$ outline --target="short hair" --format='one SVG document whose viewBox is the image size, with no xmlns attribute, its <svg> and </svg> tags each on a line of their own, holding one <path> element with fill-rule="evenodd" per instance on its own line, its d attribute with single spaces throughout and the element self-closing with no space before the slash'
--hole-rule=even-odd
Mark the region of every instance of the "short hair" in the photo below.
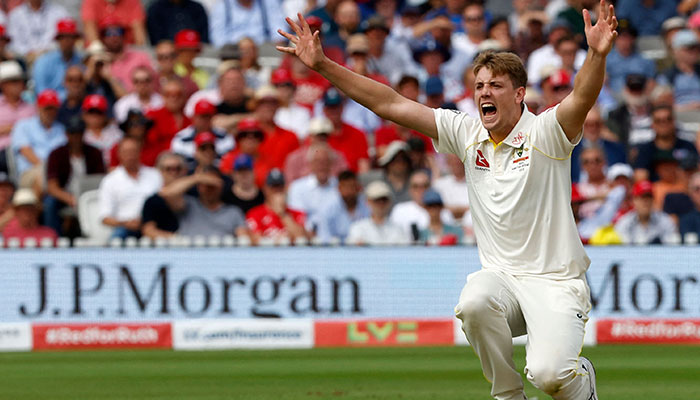
<svg viewBox="0 0 700 400">
<path fill-rule="evenodd" d="M 417 78 L 411 75 L 403 75 L 398 82 L 396 86 L 399 89 L 408 84 L 413 84 L 417 86 L 417 87 L 421 87 Z"/>
<path fill-rule="evenodd" d="M 572 42 L 576 44 L 578 47 L 579 43 L 574 36 L 570 34 L 567 34 L 557 40 L 554 45 L 554 48 L 557 49 L 561 46 L 562 43 L 567 42 Z"/>
<path fill-rule="evenodd" d="M 487 68 L 495 75 L 508 75 L 515 88 L 523 87 L 527 87 L 527 73 L 521 59 L 516 55 L 510 52 L 489 50 L 479 54 L 475 60 L 473 66 L 475 76 L 483 68 Z"/>
<path fill-rule="evenodd" d="M 353 180 L 357 179 L 357 176 L 353 171 L 349 170 L 343 170 L 345 171 L 341 171 L 338 175 L 338 181 L 342 181 Z"/>
<path fill-rule="evenodd" d="M 667 111 L 671 114 L 672 118 L 674 115 L 674 111 L 672 106 L 665 104 L 659 104 L 661 105 L 657 105 L 653 106 L 649 114 L 650 115 L 652 115 L 658 111 L 663 110 Z"/>
<path fill-rule="evenodd" d="M 183 166 L 185 166 L 185 161 L 184 157 L 179 154 L 169 151 L 162 151 L 158 156 L 155 163 L 156 167 L 160 169 L 165 161 L 166 160 L 170 158 L 174 158 L 178 160 L 179 163 Z"/>
</svg>

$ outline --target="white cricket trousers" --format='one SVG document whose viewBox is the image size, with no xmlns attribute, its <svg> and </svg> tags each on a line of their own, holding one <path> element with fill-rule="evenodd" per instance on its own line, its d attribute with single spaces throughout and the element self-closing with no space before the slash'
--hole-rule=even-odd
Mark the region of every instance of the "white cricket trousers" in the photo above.
<svg viewBox="0 0 700 400">
<path fill-rule="evenodd" d="M 521 377 L 514 365 L 512 338 L 527 333 L 525 374 L 532 384 L 557 400 L 588 400 L 592 393 L 588 373 L 580 367 L 579 356 L 583 344 L 584 330 L 590 308 L 590 293 L 585 277 L 567 280 L 554 280 L 546 278 L 529 276 L 516 276 L 500 271 L 483 269 L 469 275 L 455 310 L 456 315 L 462 322 L 462 329 L 480 360 L 484 375 L 492 385 L 491 395 L 498 400 L 526 400 Z"/>
</svg>

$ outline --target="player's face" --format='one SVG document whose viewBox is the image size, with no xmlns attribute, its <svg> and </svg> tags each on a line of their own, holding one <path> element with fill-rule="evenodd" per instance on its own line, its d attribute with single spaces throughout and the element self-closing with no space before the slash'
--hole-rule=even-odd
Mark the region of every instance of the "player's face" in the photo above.
<svg viewBox="0 0 700 400">
<path fill-rule="evenodd" d="M 490 69 L 485 68 L 481 68 L 476 76 L 475 83 L 475 102 L 479 110 L 481 121 L 485 128 L 491 132 L 503 135 L 508 135 L 519 119 L 521 114 L 520 105 L 522 103 L 525 93 L 525 87 L 514 88 L 511 79 L 506 75 L 495 76 Z"/>
</svg>

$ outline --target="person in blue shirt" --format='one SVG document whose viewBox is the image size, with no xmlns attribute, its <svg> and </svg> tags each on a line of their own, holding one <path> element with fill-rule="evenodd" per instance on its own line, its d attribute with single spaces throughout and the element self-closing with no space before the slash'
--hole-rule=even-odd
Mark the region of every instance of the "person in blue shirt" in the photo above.
<svg viewBox="0 0 700 400">
<path fill-rule="evenodd" d="M 583 137 L 579 145 L 574 148 L 571 155 L 571 164 L 572 182 L 579 182 L 582 177 L 581 161 L 580 160 L 581 154 L 585 149 L 593 147 L 598 147 L 602 149 L 604 153 L 607 167 L 619 163 L 626 163 L 626 155 L 625 148 L 622 144 L 605 139 L 601 135 L 604 125 L 599 109 L 594 106 L 588 114 L 584 122 L 583 131 Z"/>
<path fill-rule="evenodd" d="M 678 14 L 676 10 L 679 0 L 619 0 L 616 6 L 617 20 L 628 19 L 639 29 L 639 34 L 644 36 L 651 35 L 660 35 L 663 22 Z"/>
<path fill-rule="evenodd" d="M 36 61 L 33 68 L 33 78 L 35 85 L 35 92 L 40 93 L 45 90 L 49 89 L 54 90 L 58 93 L 60 99 L 65 99 L 66 91 L 64 85 L 64 78 L 67 68 L 74 65 L 80 65 L 82 61 L 82 56 L 77 52 L 75 44 L 80 37 L 76 23 L 73 19 L 62 19 L 57 22 L 55 39 L 58 45 L 58 49 L 42 54 Z"/>
<path fill-rule="evenodd" d="M 681 217 L 679 222 L 680 228 L 680 232 L 684 242 L 688 242 L 689 233 L 696 235 L 696 239 L 700 234 L 700 172 L 696 172 L 690 178 L 688 187 L 689 195 L 695 208 L 690 212 L 682 216 Z"/>
<path fill-rule="evenodd" d="M 636 51 L 636 47 L 637 29 L 627 20 L 620 20 L 618 27 L 618 36 L 613 49 L 609 55 L 608 61 L 606 65 L 606 71 L 608 78 L 608 85 L 614 93 L 620 93 L 624 87 L 628 75 L 633 74 L 642 75 L 648 79 L 653 79 L 656 73 L 656 67 L 653 61 L 644 57 Z"/>
</svg>

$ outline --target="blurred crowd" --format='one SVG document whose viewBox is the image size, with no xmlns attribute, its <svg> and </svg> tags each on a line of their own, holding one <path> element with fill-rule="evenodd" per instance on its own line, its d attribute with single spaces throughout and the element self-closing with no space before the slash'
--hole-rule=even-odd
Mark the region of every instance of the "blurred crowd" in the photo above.
<svg viewBox="0 0 700 400">
<path fill-rule="evenodd" d="M 506 12 L 481 0 L 15 0 L 0 3 L 0 231 L 5 244 L 12 240 L 50 240 L 105 235 L 100 239 L 138 237 L 152 238 L 234 236 L 253 244 L 306 242 L 366 245 L 397 244 L 451 245 L 474 242 L 464 166 L 459 158 L 436 154 L 431 141 L 413 131 L 383 120 L 342 94 L 297 59 L 274 51 L 274 45 L 286 44 L 277 31 L 289 29 L 284 19 L 304 15 L 312 30 L 319 32 L 327 56 L 357 73 L 394 87 L 403 96 L 431 107 L 449 108 L 479 117 L 473 97 L 472 59 L 483 50 L 511 51 L 521 56 L 528 72 L 526 107 L 536 114 L 558 103 L 570 92 L 586 54 L 582 9 L 598 14 L 598 0 L 514 0 Z M 608 59 L 606 81 L 598 102 L 585 121 L 582 141 L 571 154 L 572 207 L 583 242 L 595 244 L 697 243 L 700 232 L 700 135 L 700 2 L 696 0 L 617 0 L 618 38 Z"/>
</svg>

